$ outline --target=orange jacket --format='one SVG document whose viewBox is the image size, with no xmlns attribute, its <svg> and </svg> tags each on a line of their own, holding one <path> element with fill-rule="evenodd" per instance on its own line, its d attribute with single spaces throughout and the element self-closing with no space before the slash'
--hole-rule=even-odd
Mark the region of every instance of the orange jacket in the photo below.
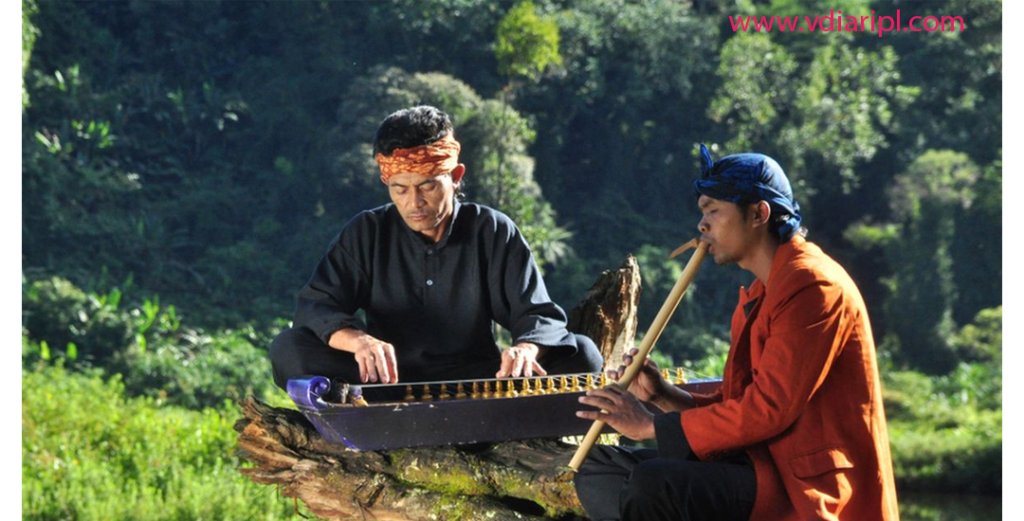
<svg viewBox="0 0 1024 521">
<path fill-rule="evenodd" d="M 899 520 L 887 430 L 873 339 L 866 309 L 858 289 L 843 268 L 814 245 L 797 236 L 779 247 L 772 263 L 767 289 L 757 280 L 748 291 L 742 288 L 732 322 L 731 347 L 721 388 L 713 395 L 695 395 L 698 407 L 682 412 L 681 422 L 689 447 L 704 461 L 735 451 L 744 449 L 754 462 L 758 491 L 751 520 L 800 520 L 811 519 L 872 521 Z"/>
</svg>

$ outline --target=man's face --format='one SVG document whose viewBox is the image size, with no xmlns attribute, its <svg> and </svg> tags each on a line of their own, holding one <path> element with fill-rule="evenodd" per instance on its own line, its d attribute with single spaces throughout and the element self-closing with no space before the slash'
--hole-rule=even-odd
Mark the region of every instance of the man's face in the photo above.
<svg viewBox="0 0 1024 521">
<path fill-rule="evenodd" d="M 389 194 L 405 223 L 413 230 L 423 234 L 436 242 L 441 239 L 450 221 L 454 208 L 453 198 L 456 186 L 450 174 L 429 177 L 412 173 L 393 174 L 388 180 Z"/>
<path fill-rule="evenodd" d="M 718 265 L 726 264 L 741 263 L 747 256 L 750 248 L 753 230 L 752 219 L 745 218 L 739 206 L 734 203 L 724 201 L 701 195 L 698 201 L 698 205 L 704 215 L 698 225 L 702 241 L 709 244 L 709 251 Z"/>
</svg>

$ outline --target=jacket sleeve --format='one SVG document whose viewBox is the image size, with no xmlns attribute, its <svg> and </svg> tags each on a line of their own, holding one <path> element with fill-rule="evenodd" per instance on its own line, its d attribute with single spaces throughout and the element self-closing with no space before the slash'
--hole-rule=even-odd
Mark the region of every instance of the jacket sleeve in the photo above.
<svg viewBox="0 0 1024 521">
<path fill-rule="evenodd" d="M 515 343 L 529 342 L 544 346 L 576 350 L 575 340 L 566 328 L 566 316 L 563 310 L 550 299 L 539 269 L 524 238 L 511 220 L 497 223 L 495 243 L 489 263 L 489 272 L 490 299 L 495 321 L 510 331 Z"/>
<path fill-rule="evenodd" d="M 701 407 L 720 402 L 722 401 L 722 392 L 720 388 L 715 390 L 715 392 L 709 394 L 701 393 L 691 393 L 696 407 Z"/>
<path fill-rule="evenodd" d="M 841 287 L 809 276 L 795 275 L 778 283 L 794 288 L 779 300 L 761 311 L 769 313 L 769 328 L 760 361 L 753 371 L 752 382 L 738 399 L 732 399 L 682 412 L 680 422 L 691 449 L 700 459 L 712 458 L 717 454 L 740 449 L 769 439 L 781 433 L 794 423 L 827 376 L 850 330 Z"/>
<path fill-rule="evenodd" d="M 294 327 L 305 327 L 311 330 L 326 344 L 334 332 L 346 328 L 366 329 L 364 322 L 355 316 L 356 312 L 367 303 L 369 292 L 369 277 L 361 265 L 343 246 L 340 234 L 331 244 L 327 252 L 317 265 L 308 283 L 300 290 L 294 320 Z"/>
</svg>

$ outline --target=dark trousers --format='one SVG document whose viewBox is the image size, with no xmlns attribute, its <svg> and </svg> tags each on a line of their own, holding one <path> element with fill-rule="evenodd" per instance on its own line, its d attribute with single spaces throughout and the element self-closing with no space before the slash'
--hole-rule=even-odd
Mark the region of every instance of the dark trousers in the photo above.
<svg viewBox="0 0 1024 521">
<path fill-rule="evenodd" d="M 756 493 L 756 480 L 752 462 L 744 455 L 725 461 L 704 461 L 658 458 L 656 449 L 641 449 L 597 445 L 593 449 L 575 477 L 576 490 L 582 505 L 593 521 L 622 520 L 653 521 L 748 521 L 752 510 Z"/>
<path fill-rule="evenodd" d="M 285 390 L 288 379 L 306 375 L 316 375 L 351 383 L 361 383 L 358 367 L 353 354 L 334 349 L 325 344 L 308 328 L 292 328 L 283 330 L 270 345 L 270 356 L 275 384 Z M 480 379 L 493 378 L 500 368 L 500 359 L 469 361 L 454 367 L 443 368 L 419 367 L 404 364 L 400 351 L 398 357 L 398 374 L 402 382 Z M 602 371 L 603 359 L 592 339 L 581 335 L 574 335 L 577 348 L 574 354 L 571 349 L 551 349 L 538 361 L 549 374 L 562 374 L 596 372 Z"/>
</svg>

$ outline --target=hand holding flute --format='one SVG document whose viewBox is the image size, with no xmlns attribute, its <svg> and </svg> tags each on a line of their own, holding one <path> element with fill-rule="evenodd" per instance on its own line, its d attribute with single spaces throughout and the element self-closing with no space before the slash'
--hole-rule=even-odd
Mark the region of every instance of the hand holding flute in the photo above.
<svg viewBox="0 0 1024 521">
<path fill-rule="evenodd" d="M 641 402 L 651 403 L 663 412 L 681 411 L 693 406 L 693 398 L 689 393 L 664 380 L 656 363 L 648 358 L 643 361 L 643 366 L 626 391 L 616 385 L 610 385 L 602 389 L 588 391 L 585 396 L 579 398 L 579 402 L 601 410 L 577 411 L 577 416 L 582 418 L 602 421 L 630 439 L 640 441 L 653 438 L 655 434 L 653 419 L 654 415 Z M 639 350 L 633 347 L 623 358 L 624 365 L 615 370 L 608 370 L 609 379 L 615 381 L 620 380 L 626 368 L 631 364 Z"/>
<path fill-rule="evenodd" d="M 644 338 L 638 350 L 634 355 L 636 359 L 621 372 L 615 384 L 594 392 L 599 394 L 589 397 L 609 403 L 624 414 L 615 414 L 615 420 L 630 430 L 630 433 L 619 431 L 629 437 L 638 436 L 654 437 L 653 415 L 642 406 L 635 396 L 624 391 L 647 365 L 647 357 L 663 331 L 669 318 L 675 310 L 696 273 L 707 251 L 706 245 L 696 239 L 674 250 L 672 258 L 689 248 L 696 247 L 696 250 L 676 283 Z M 612 415 L 607 408 L 605 413 L 599 412 L 589 413 L 593 416 L 582 416 L 596 420 L 593 424 L 569 464 L 571 470 L 578 471 L 591 448 L 592 448 L 605 425 L 604 417 Z"/>
</svg>

